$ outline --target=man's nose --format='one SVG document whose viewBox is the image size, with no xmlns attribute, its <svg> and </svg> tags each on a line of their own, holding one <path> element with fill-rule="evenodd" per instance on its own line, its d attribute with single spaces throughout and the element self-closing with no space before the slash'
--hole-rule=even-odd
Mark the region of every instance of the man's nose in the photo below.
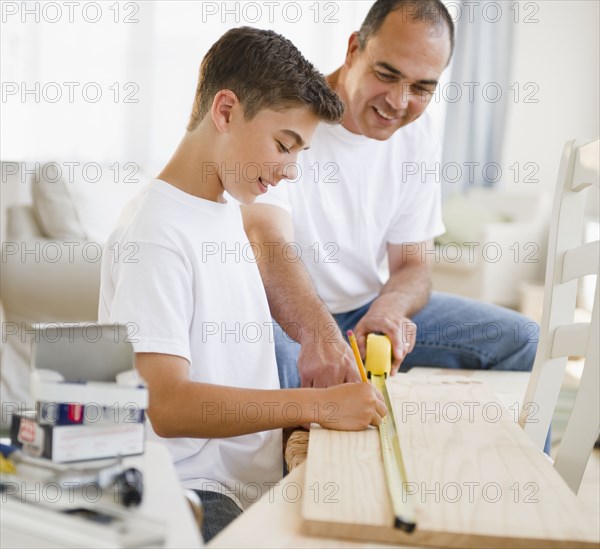
<svg viewBox="0 0 600 549">
<path fill-rule="evenodd" d="M 406 109 L 408 105 L 410 98 L 410 87 L 407 83 L 403 82 L 398 82 L 395 86 L 391 87 L 391 88 L 386 96 L 386 100 L 388 103 L 394 110 L 399 111 Z"/>
</svg>

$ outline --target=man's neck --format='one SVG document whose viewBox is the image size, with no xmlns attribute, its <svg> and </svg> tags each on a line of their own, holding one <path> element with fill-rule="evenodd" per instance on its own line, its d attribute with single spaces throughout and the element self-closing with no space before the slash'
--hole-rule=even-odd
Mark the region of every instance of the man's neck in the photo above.
<svg viewBox="0 0 600 549">
<path fill-rule="evenodd" d="M 346 106 L 345 112 L 341 124 L 345 129 L 354 134 L 361 135 L 359 132 L 356 132 L 350 120 L 350 112 L 348 106 L 347 96 L 344 83 L 345 80 L 344 67 L 342 66 L 326 77 L 326 80 L 332 90 L 338 94 Z"/>
<path fill-rule="evenodd" d="M 326 77 L 326 80 L 332 90 L 339 93 L 338 88 L 339 82 L 339 78 L 342 67 L 341 67 Z"/>
</svg>

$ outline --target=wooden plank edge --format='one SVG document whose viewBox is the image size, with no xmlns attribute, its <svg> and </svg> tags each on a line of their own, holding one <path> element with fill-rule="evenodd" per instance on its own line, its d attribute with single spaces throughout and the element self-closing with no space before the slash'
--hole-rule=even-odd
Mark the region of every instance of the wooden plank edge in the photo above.
<svg viewBox="0 0 600 549">
<path fill-rule="evenodd" d="M 600 545 L 600 540 L 570 539 L 508 538 L 451 532 L 437 531 L 433 532 L 416 529 L 413 533 L 409 534 L 399 530 L 378 527 L 373 525 L 349 523 L 325 523 L 318 520 L 303 518 L 302 531 L 305 535 L 319 537 L 342 539 L 353 541 L 377 542 L 413 546 L 438 547 L 464 549 L 538 549 L 542 546 L 546 549 L 598 549 Z"/>
</svg>

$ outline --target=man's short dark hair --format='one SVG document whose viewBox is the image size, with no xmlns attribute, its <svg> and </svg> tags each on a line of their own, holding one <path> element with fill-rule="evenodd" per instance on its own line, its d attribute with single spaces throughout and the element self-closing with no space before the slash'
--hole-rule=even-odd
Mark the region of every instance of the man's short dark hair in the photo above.
<svg viewBox="0 0 600 549">
<path fill-rule="evenodd" d="M 240 27 L 228 31 L 211 47 L 201 63 L 198 84 L 188 130 L 193 130 L 210 110 L 215 94 L 222 89 L 229 89 L 235 93 L 243 107 L 245 119 L 250 120 L 263 108 L 279 109 L 306 106 L 321 120 L 332 123 L 341 122 L 344 106 L 337 94 L 331 90 L 324 78 L 288 39 L 270 30 L 261 30 L 249 27 Z"/>
<path fill-rule="evenodd" d="M 367 15 L 359 31 L 359 38 L 360 50 L 364 49 L 369 38 L 377 33 L 380 29 L 385 19 L 390 12 L 402 9 L 407 19 L 411 21 L 427 23 L 436 26 L 445 24 L 449 32 L 450 44 L 451 47 L 450 58 L 454 49 L 455 35 L 454 23 L 446 7 L 441 0 L 376 0 Z"/>
</svg>

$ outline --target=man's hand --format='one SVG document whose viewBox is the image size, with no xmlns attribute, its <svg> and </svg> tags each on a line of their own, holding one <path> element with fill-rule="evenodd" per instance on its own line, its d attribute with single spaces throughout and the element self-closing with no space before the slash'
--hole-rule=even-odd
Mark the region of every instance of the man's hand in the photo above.
<svg viewBox="0 0 600 549">
<path fill-rule="evenodd" d="M 366 338 L 369 333 L 383 333 L 391 339 L 393 357 L 391 375 L 395 375 L 406 355 L 413 350 L 416 340 L 416 325 L 409 319 L 398 313 L 398 305 L 392 294 L 384 294 L 375 300 L 368 311 L 357 324 L 354 330 L 361 355 L 366 356 Z"/>
<path fill-rule="evenodd" d="M 314 337 L 307 338 L 301 345 L 301 349 L 298 359 L 298 367 L 302 387 L 308 387 L 323 388 L 347 382 L 355 382 L 360 381 L 360 376 L 350 347 L 335 325 L 337 334 L 330 335 L 318 334 Z"/>
<path fill-rule="evenodd" d="M 360 380 L 350 347 L 343 338 L 335 321 L 317 294 L 307 270 L 302 262 L 290 262 L 280 253 L 272 254 L 262 253 L 257 260 L 260 272 L 267 295 L 272 316 L 293 340 L 301 344 L 298 366 L 302 387 L 323 388 L 347 382 Z M 241 207 L 245 229 L 251 242 L 257 243 L 268 250 L 275 245 L 275 249 L 282 250 L 288 243 L 293 242 L 293 226 L 291 214 L 280 207 L 264 204 L 255 204 Z M 293 330 L 285 330 L 288 323 Z"/>
</svg>

